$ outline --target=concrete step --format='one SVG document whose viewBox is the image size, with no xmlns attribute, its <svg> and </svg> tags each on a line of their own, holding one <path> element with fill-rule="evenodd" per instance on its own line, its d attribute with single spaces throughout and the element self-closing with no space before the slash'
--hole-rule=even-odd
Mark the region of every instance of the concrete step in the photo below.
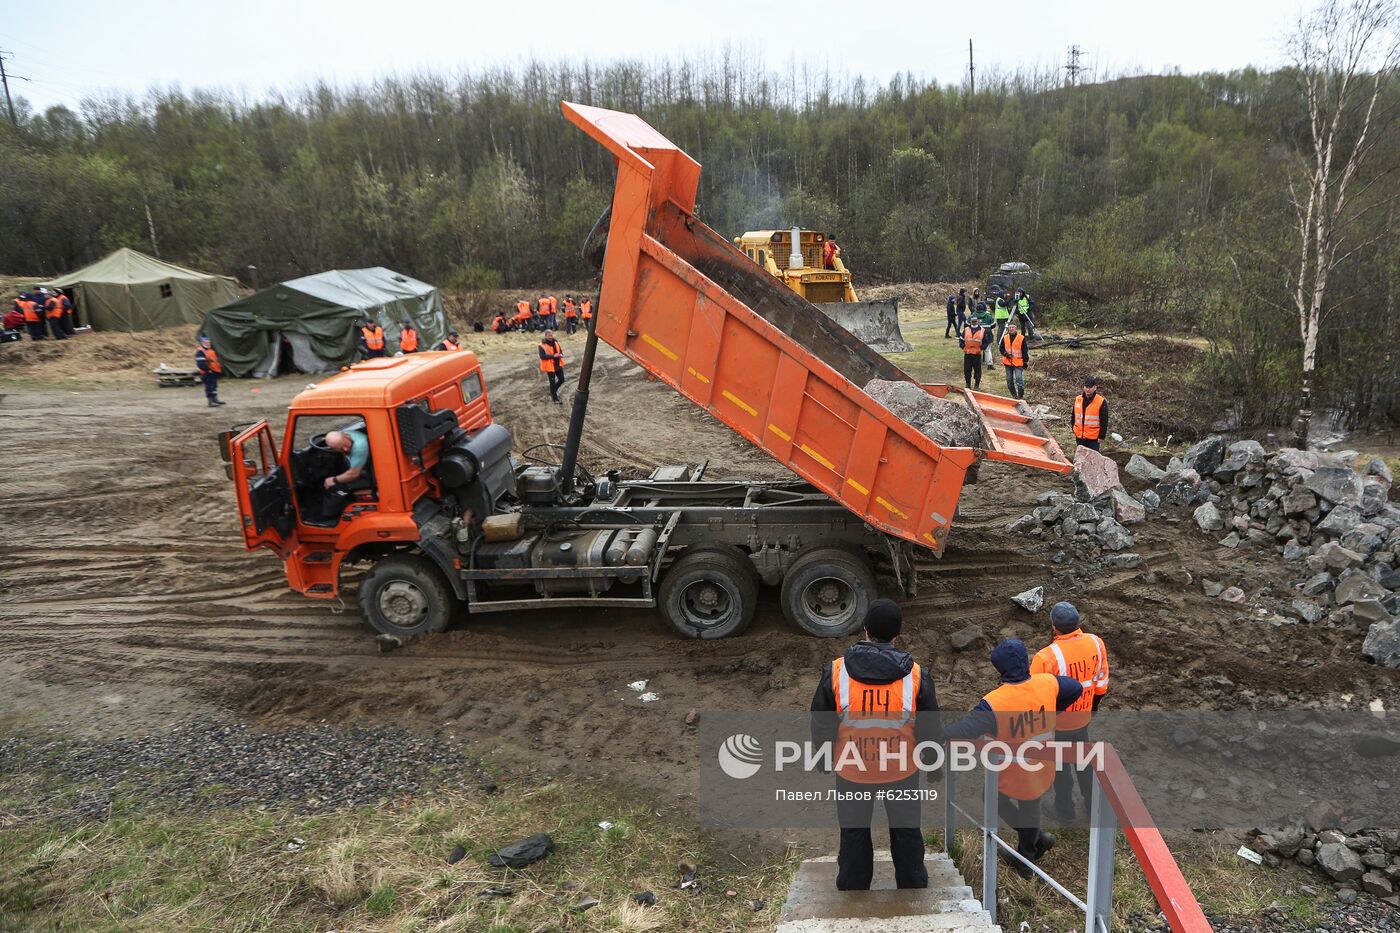
<svg viewBox="0 0 1400 933">
<path fill-rule="evenodd" d="M 929 874 L 929 888 L 900 890 L 895 887 L 893 867 L 888 851 L 876 850 L 871 891 L 838 891 L 835 885 L 836 859 L 834 855 L 804 860 L 794 878 L 780 916 L 779 933 L 972 933 L 993 933 L 1000 930 L 990 920 L 950 859 L 944 854 L 927 854 L 924 861 Z"/>
</svg>

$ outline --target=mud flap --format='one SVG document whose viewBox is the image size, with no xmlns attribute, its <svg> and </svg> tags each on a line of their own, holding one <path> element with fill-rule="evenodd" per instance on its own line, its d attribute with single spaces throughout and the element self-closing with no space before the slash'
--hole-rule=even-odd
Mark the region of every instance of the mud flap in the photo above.
<svg viewBox="0 0 1400 933">
<path fill-rule="evenodd" d="M 882 353 L 896 353 L 911 352 L 914 347 L 903 338 L 899 323 L 897 301 L 893 299 L 817 304 L 816 306 L 835 322 L 875 350 Z"/>
</svg>

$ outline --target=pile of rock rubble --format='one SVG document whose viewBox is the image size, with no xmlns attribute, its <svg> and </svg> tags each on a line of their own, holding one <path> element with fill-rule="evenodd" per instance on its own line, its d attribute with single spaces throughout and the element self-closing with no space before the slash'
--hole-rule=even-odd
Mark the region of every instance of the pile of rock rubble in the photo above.
<svg viewBox="0 0 1400 933">
<path fill-rule="evenodd" d="M 1274 551 L 1299 566 L 1300 578 L 1295 597 L 1273 622 L 1369 626 L 1362 653 L 1385 666 L 1400 667 L 1400 510 L 1387 501 L 1393 478 L 1383 459 L 1358 457 L 1355 452 L 1330 453 L 1284 448 L 1270 455 L 1255 441 L 1228 443 L 1214 435 L 1193 446 L 1179 462 L 1170 464 L 1156 485 L 1165 503 L 1194 504 L 1193 519 L 1202 532 L 1222 536 L 1219 545 L 1230 548 L 1252 547 Z"/>
<path fill-rule="evenodd" d="M 1289 827 L 1252 833 L 1249 845 L 1273 868 L 1289 860 L 1319 872 L 1329 878 L 1342 903 L 1353 903 L 1359 890 L 1374 896 L 1393 906 L 1400 906 L 1400 837 L 1400 830 L 1359 830 L 1344 832 L 1339 815 L 1329 803 L 1321 802 L 1309 808 L 1302 822 Z"/>
<path fill-rule="evenodd" d="M 1400 508 L 1388 502 L 1393 477 L 1383 459 L 1359 457 L 1354 451 L 1334 453 L 1283 448 L 1271 454 L 1255 440 L 1231 442 L 1211 435 L 1162 468 L 1135 453 L 1122 469 L 1144 489 L 1135 495 L 1122 486 L 1115 461 L 1083 447 L 1075 450 L 1074 495 L 1051 491 L 1037 497 L 1037 508 L 1007 525 L 1009 531 L 1066 545 L 1051 560 L 1063 564 L 1069 551 L 1079 558 L 1100 559 L 1104 565 L 1131 568 L 1141 564 L 1129 526 L 1170 507 L 1189 509 L 1198 528 L 1218 537 L 1221 547 L 1269 550 L 1298 565 L 1299 582 L 1287 603 L 1261 620 L 1275 624 L 1368 625 L 1362 653 L 1387 667 L 1400 667 Z M 1206 594 L 1236 603 L 1245 599 L 1244 591 L 1204 580 Z"/>
</svg>

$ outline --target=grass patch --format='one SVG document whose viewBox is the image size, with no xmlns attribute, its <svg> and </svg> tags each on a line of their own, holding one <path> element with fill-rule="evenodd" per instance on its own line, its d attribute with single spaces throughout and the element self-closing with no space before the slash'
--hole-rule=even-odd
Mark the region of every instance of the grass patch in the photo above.
<svg viewBox="0 0 1400 933">
<path fill-rule="evenodd" d="M 771 929 L 797 860 L 782 850 L 740 850 L 727 838 L 697 834 L 689 817 L 660 813 L 635 799 L 573 784 L 505 787 L 496 795 L 429 795 L 397 805 L 308 815 L 272 810 L 226 810 L 207 813 L 168 813 L 118 797 L 107 821 L 50 818 L 22 823 L 11 815 L 21 812 L 16 780 L 0 786 L 0 929 L 245 930 L 536 930 Z M 496 849 L 538 830 L 551 833 L 557 849 L 543 861 L 517 872 L 490 868 L 484 858 Z M 674 889 L 681 858 L 697 861 L 704 884 L 698 893 Z M 639 908 L 630 896 L 641 889 L 656 892 L 657 905 Z M 572 909 L 585 894 L 602 902 L 586 912 Z M 449 866 L 446 855 L 460 843 L 468 856 Z M 757 913 L 747 907 L 752 898 L 769 905 Z"/>
</svg>

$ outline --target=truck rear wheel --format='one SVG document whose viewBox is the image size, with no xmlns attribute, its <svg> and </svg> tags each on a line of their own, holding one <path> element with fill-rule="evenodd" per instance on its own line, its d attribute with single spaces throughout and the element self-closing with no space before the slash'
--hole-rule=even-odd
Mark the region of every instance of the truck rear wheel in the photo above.
<svg viewBox="0 0 1400 933">
<path fill-rule="evenodd" d="M 850 551 L 832 546 L 812 549 L 797 558 L 784 576 L 780 597 L 783 613 L 791 623 L 804 632 L 821 637 L 840 637 L 849 635 L 861 629 L 868 606 L 879 595 L 874 573 L 866 559 Z"/>
<path fill-rule="evenodd" d="M 707 548 L 689 550 L 676 560 L 662 580 L 659 595 L 659 604 L 664 615 L 677 632 L 687 638 L 713 639 L 740 634 L 750 625 L 756 609 L 758 585 L 756 573 L 750 560 L 736 548 Z"/>
<path fill-rule="evenodd" d="M 436 633 L 447 629 L 453 605 L 453 595 L 438 569 L 425 557 L 407 554 L 395 554 L 378 561 L 362 578 L 359 588 L 358 601 L 366 621 L 377 632 L 398 637 L 405 637 Z"/>
</svg>

